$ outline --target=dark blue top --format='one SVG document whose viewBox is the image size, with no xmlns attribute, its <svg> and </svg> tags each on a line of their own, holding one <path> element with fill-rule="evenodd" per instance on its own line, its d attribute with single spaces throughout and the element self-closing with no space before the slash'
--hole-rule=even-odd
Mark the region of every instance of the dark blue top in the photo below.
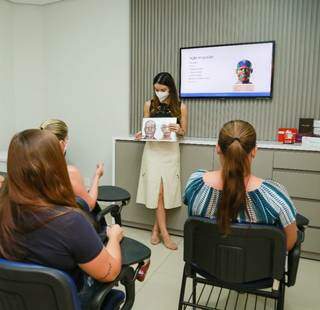
<svg viewBox="0 0 320 310">
<path fill-rule="evenodd" d="M 69 212 L 57 217 L 42 227 L 37 229 L 32 232 L 27 234 L 24 241 L 26 246 L 27 254 L 24 260 L 26 262 L 30 262 L 61 270 L 69 274 L 74 280 L 78 289 L 81 289 L 83 282 L 83 273 L 77 265 L 89 262 L 101 252 L 103 245 L 97 233 L 89 221 L 80 212 L 59 207 L 59 210 L 64 209 Z"/>
</svg>

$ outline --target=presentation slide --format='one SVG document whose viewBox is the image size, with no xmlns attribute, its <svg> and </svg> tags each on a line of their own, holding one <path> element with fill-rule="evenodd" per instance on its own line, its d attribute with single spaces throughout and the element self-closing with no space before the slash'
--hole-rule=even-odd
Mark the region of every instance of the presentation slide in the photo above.
<svg viewBox="0 0 320 310">
<path fill-rule="evenodd" d="M 181 63 L 180 82 L 180 94 L 181 98 L 188 97 L 271 97 L 273 54 L 274 41 L 260 43 L 214 46 L 208 47 L 180 48 Z"/>
</svg>

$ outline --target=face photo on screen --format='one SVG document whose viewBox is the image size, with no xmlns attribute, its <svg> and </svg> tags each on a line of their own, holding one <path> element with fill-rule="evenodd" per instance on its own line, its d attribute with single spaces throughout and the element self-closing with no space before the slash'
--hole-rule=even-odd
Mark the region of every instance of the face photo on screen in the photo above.
<svg viewBox="0 0 320 310">
<path fill-rule="evenodd" d="M 253 71 L 252 67 L 252 63 L 248 60 L 244 59 L 245 60 L 241 60 L 237 65 L 236 74 L 238 79 L 238 83 L 245 84 L 250 84 L 250 76 Z"/>
</svg>

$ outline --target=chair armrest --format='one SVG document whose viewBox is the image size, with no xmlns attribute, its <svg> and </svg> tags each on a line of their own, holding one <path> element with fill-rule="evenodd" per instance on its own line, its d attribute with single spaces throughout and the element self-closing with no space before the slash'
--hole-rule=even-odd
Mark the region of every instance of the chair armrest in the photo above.
<svg viewBox="0 0 320 310">
<path fill-rule="evenodd" d="M 96 219 L 98 222 L 106 215 L 110 213 L 111 215 L 115 220 L 116 224 L 122 225 L 121 224 L 121 211 L 122 207 L 118 205 L 114 204 L 112 205 L 110 205 L 103 209 L 97 214 Z"/>
<path fill-rule="evenodd" d="M 296 224 L 299 229 L 299 230 L 304 231 L 306 226 L 308 226 L 309 223 L 309 219 L 298 213 L 296 215 Z"/>
<path fill-rule="evenodd" d="M 287 276 L 287 281 L 286 285 L 289 287 L 294 285 L 296 281 L 296 279 L 299 263 L 301 251 L 301 245 L 303 241 L 304 237 L 304 232 L 298 230 L 297 235 L 298 233 L 297 240 L 297 241 L 295 245 L 288 253 L 288 260 L 287 265 L 288 263 Z"/>
<path fill-rule="evenodd" d="M 124 266 L 121 271 L 117 278 L 113 281 L 108 283 L 104 283 L 97 291 L 94 295 L 90 303 L 90 305 L 89 309 L 92 310 L 100 309 L 102 304 L 104 301 L 107 295 L 115 285 L 116 287 L 120 281 L 122 282 L 131 277 L 132 277 L 132 268 L 128 266 Z"/>
</svg>

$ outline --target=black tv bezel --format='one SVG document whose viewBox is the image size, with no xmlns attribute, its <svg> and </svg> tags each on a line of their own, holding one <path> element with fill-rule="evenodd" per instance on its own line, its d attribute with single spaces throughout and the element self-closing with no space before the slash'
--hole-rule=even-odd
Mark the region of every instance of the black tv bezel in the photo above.
<svg viewBox="0 0 320 310">
<path fill-rule="evenodd" d="M 224 44 L 210 45 L 206 45 L 186 47 L 180 47 L 179 50 L 180 63 L 179 64 L 179 95 L 180 99 L 185 100 L 185 99 L 189 100 L 194 99 L 200 100 L 198 99 L 224 99 L 222 100 L 231 99 L 248 99 L 271 100 L 273 97 L 273 82 L 274 72 L 275 50 L 275 40 L 271 40 L 267 41 L 248 42 L 244 43 L 232 43 Z M 271 75 L 271 79 L 270 96 L 197 96 L 191 96 L 193 97 L 185 96 L 181 97 L 181 64 L 182 50 L 189 49 L 203 48 L 212 47 L 227 46 L 231 46 L 257 44 L 262 44 L 264 43 L 272 43 L 272 54 Z"/>
</svg>

